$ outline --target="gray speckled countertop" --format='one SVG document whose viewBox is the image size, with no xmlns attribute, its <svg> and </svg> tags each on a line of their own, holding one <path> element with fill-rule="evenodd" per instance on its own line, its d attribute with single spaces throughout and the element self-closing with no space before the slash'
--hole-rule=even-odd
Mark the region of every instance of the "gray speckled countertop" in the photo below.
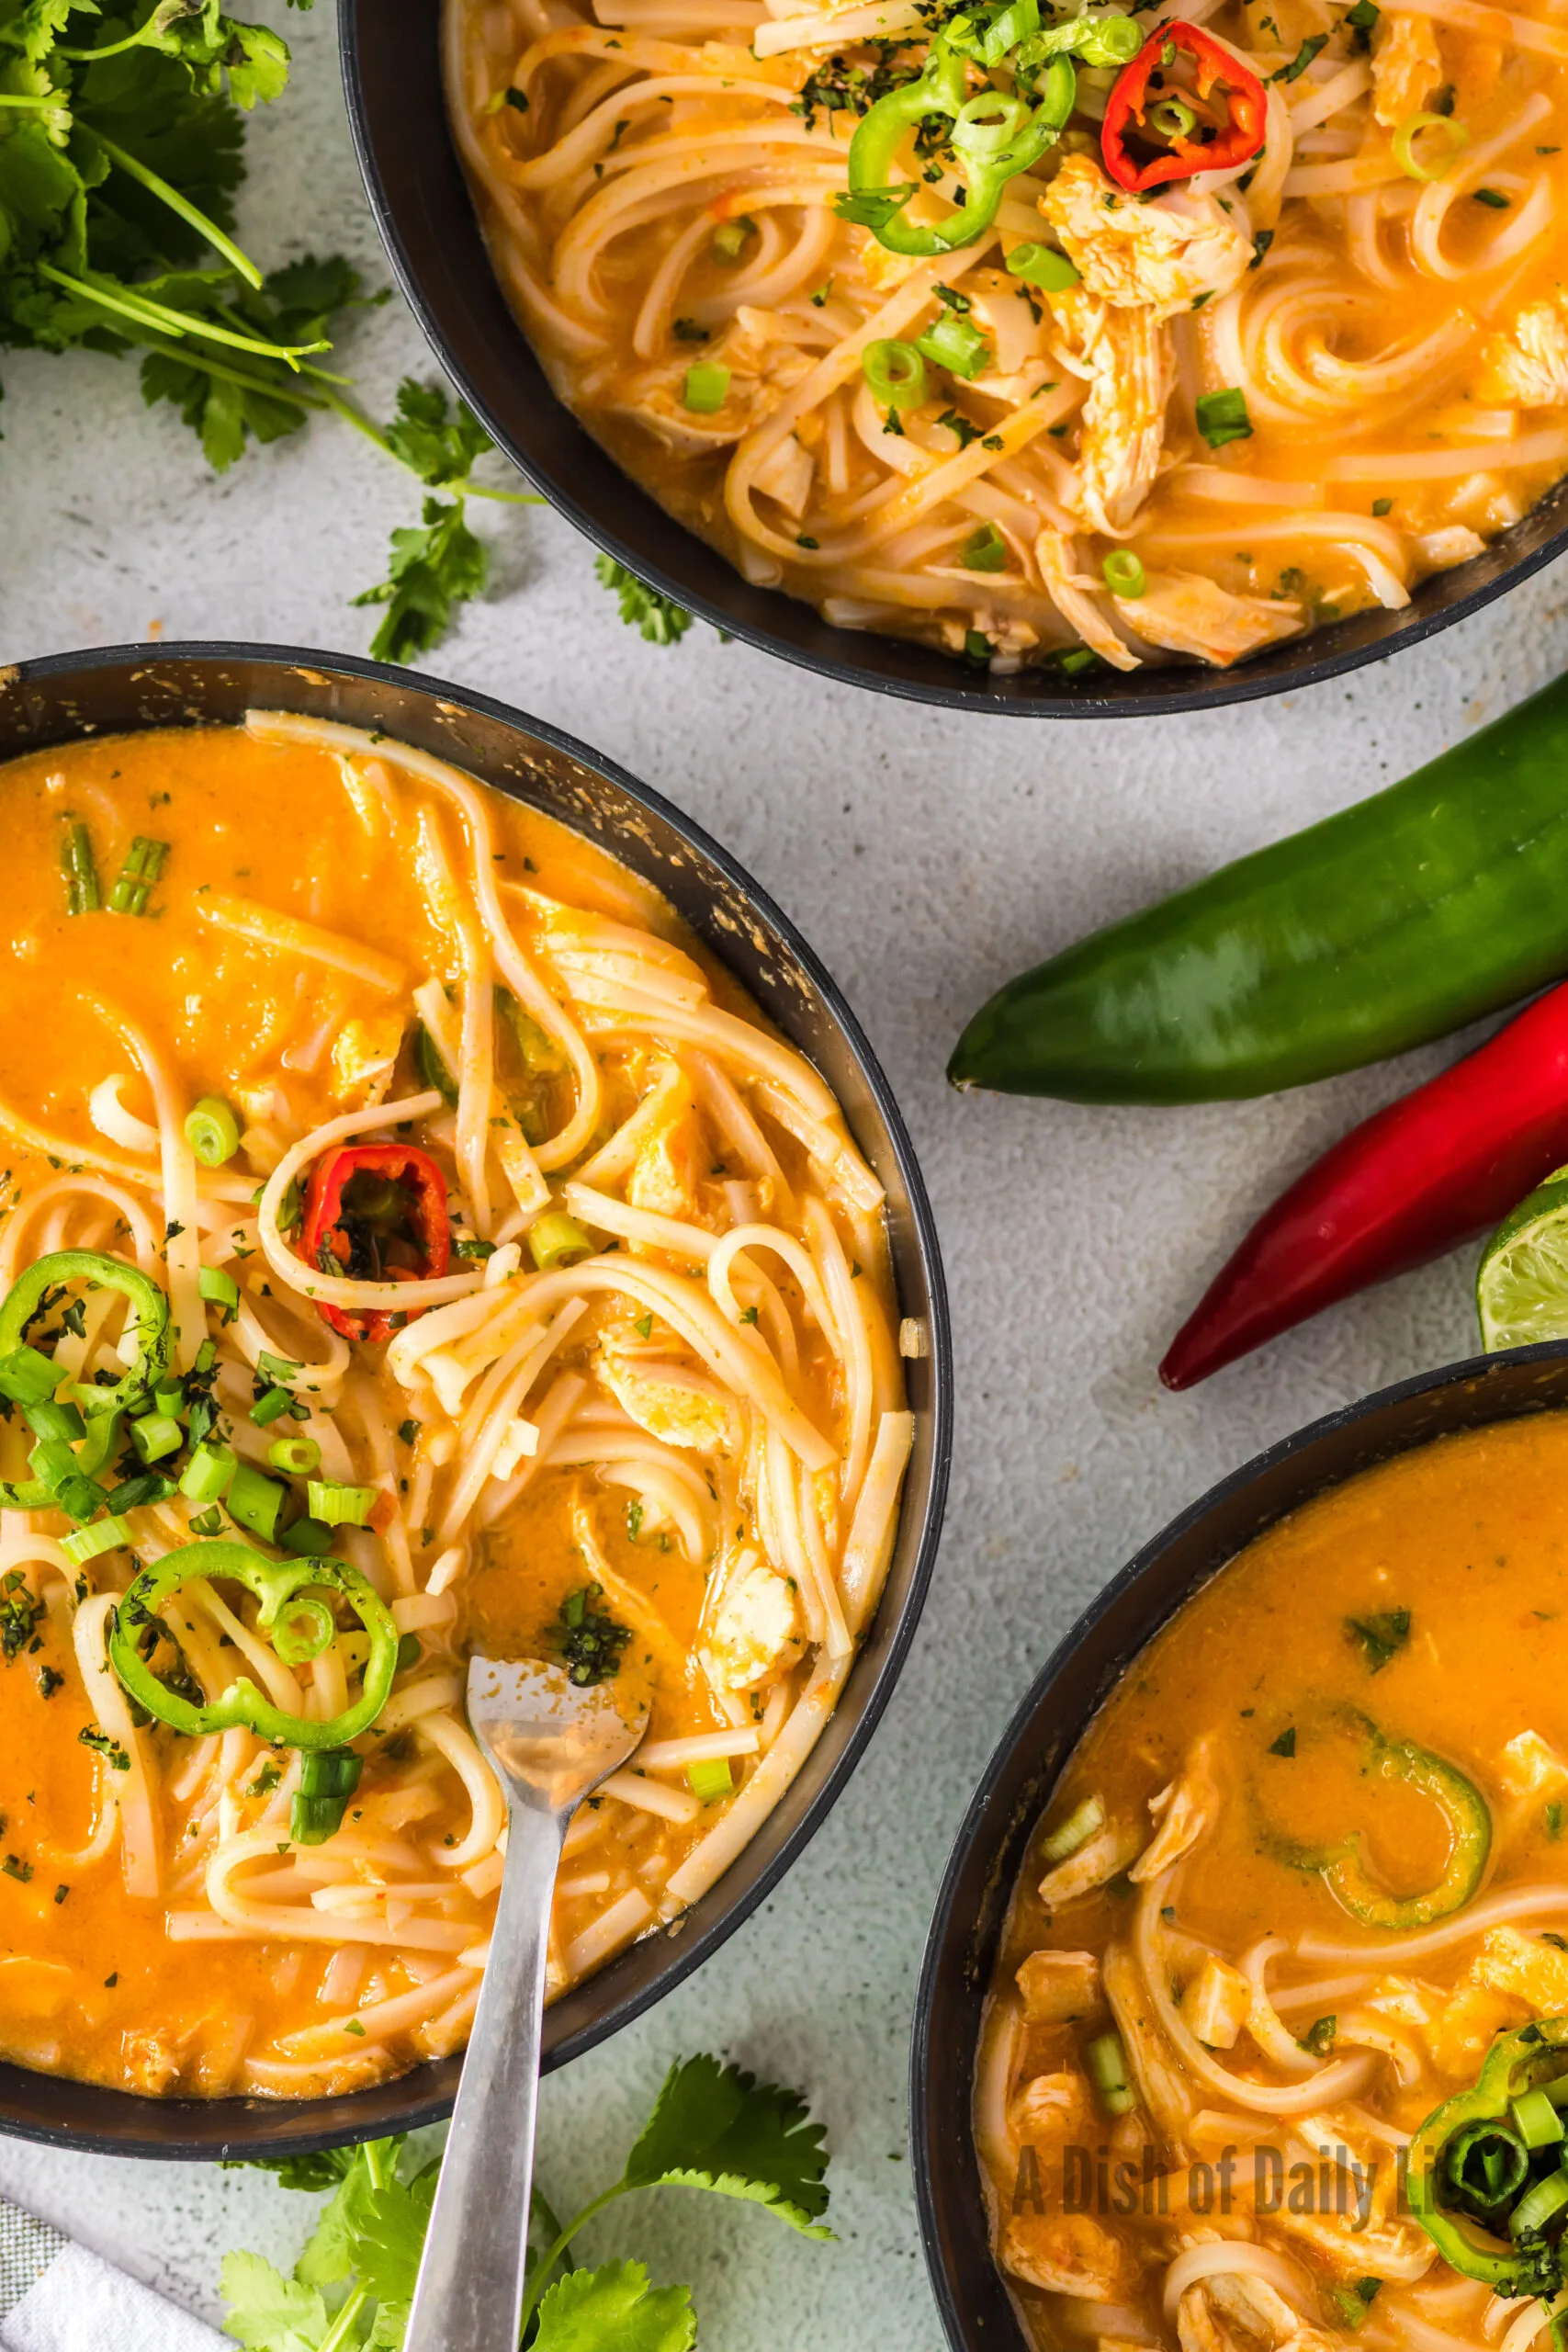
<svg viewBox="0 0 1568 2352">
<path fill-rule="evenodd" d="M 1184 1398 L 1163 1396 L 1153 1369 L 1171 1329 L 1249 1217 L 1337 1131 L 1446 1058 L 1443 1050 L 1275 1101 L 1160 1114 L 955 1098 L 941 1069 L 962 1019 L 1003 977 L 1094 924 L 1377 787 L 1554 674 L 1568 645 L 1561 567 L 1467 624 L 1345 684 L 1188 719 L 1082 726 L 962 719 L 825 684 L 698 628 L 676 650 L 652 649 L 621 626 L 573 529 L 547 512 L 479 514 L 494 552 L 492 586 L 433 665 L 576 732 L 660 787 L 728 843 L 793 914 L 847 989 L 905 1107 L 938 1212 L 953 1300 L 960 1384 L 958 1453 L 943 1556 L 904 1681 L 854 1782 L 792 1877 L 711 1963 L 640 2022 L 545 2086 L 539 2175 L 558 2205 L 610 2177 L 671 2059 L 709 2046 L 811 2090 L 831 2137 L 837 2246 L 805 2245 L 759 2214 L 671 2191 L 626 2210 L 596 2244 L 694 2284 L 707 2352 L 941 2352 L 914 2224 L 905 2107 L 909 2012 L 931 1902 L 960 1812 L 1009 1713 L 1076 1609 L 1168 1516 L 1258 1448 L 1358 1393 L 1471 1350 L 1470 1252 L 1349 1305 Z M 213 479 L 172 411 L 144 412 L 130 365 L 28 355 L 7 359 L 0 471 L 0 652 L 6 660 L 145 636 L 257 638 L 361 651 L 372 619 L 345 602 L 378 575 L 389 526 L 415 517 L 414 488 L 346 430 L 321 424 Z M 241 2244 L 291 2260 L 309 2209 L 257 2176 L 43 2153 L 0 2143 L 0 2188 L 215 2319 L 220 2255 Z M 386 282 L 342 115 L 330 9 L 288 25 L 299 56 L 295 89 L 254 128 L 244 240 L 266 262 L 342 247 Z M 427 353 L 395 300 L 354 334 L 347 358 L 378 404 Z"/>
</svg>

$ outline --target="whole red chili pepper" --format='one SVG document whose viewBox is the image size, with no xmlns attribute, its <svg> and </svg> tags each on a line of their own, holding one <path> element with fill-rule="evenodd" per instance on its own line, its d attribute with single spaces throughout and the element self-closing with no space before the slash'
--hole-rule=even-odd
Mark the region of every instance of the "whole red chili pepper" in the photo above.
<svg viewBox="0 0 1568 2352">
<path fill-rule="evenodd" d="M 1202 172 L 1235 168 L 1260 152 L 1265 138 L 1267 97 L 1263 84 L 1203 28 L 1177 19 L 1157 28 L 1137 56 L 1125 66 L 1111 91 L 1102 125 L 1102 153 L 1107 171 L 1118 187 L 1138 193 Z M 1168 148 L 1156 146 L 1153 134 L 1147 141 L 1152 159 L 1141 164 L 1126 148 L 1129 127 L 1143 128 L 1150 107 L 1164 100 L 1180 103 L 1189 114 L 1193 95 L 1206 109 L 1216 94 L 1224 103 L 1226 121 L 1208 138 L 1171 132 Z M 1172 82 L 1168 89 L 1149 95 L 1151 77 L 1175 62 L 1176 51 L 1184 50 L 1196 64 L 1196 89 Z M 1191 126 L 1194 132 L 1212 128 L 1200 119 Z"/>
<path fill-rule="evenodd" d="M 1431 1260 L 1494 1226 L 1550 1172 L 1568 1159 L 1568 984 L 1543 995 L 1489 1041 L 1440 1075 L 1359 1125 L 1312 1166 L 1256 1224 L 1178 1334 L 1158 1369 L 1168 1388 L 1184 1389 L 1340 1299 Z"/>
<path fill-rule="evenodd" d="M 346 1148 L 325 1155 L 312 1169 L 307 1188 L 299 1254 L 320 1272 L 356 1279 L 400 1282 L 443 1275 L 447 1270 L 451 1245 L 445 1178 L 427 1154 L 404 1145 L 373 1145 Z M 382 1341 L 423 1310 L 416 1307 L 398 1316 L 382 1311 L 347 1312 L 318 1300 L 319 1311 L 331 1326 L 353 1340 Z"/>
</svg>

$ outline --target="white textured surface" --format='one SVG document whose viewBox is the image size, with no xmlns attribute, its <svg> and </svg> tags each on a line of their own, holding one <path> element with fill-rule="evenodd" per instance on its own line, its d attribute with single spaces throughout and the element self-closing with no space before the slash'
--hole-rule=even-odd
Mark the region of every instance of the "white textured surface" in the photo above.
<svg viewBox="0 0 1568 2352">
<path fill-rule="evenodd" d="M 623 630 L 575 533 L 550 514 L 479 514 L 495 548 L 494 585 L 434 665 L 579 733 L 665 791 L 728 844 L 795 916 L 846 988 L 904 1104 L 937 1206 L 953 1304 L 962 1401 L 948 1536 L 924 1624 L 900 1690 L 852 1788 L 793 1877 L 715 1962 L 641 2022 L 545 2088 L 540 2177 L 558 2205 L 610 2177 L 670 2059 L 708 2046 L 811 2089 L 832 2138 L 838 2247 L 804 2246 L 760 2215 L 672 2191 L 632 2208 L 599 2242 L 694 2284 L 707 2352 L 938 2352 L 939 2333 L 916 2240 L 904 2120 L 908 2020 L 929 1907 L 961 1809 L 1010 1711 L 1075 1610 L 1170 1513 L 1257 1448 L 1357 1393 L 1471 1350 L 1468 1254 L 1347 1306 L 1184 1399 L 1162 1396 L 1153 1369 L 1171 1329 L 1251 1215 L 1341 1128 L 1446 1058 L 1441 1051 L 1273 1102 L 1168 1113 L 1109 1112 L 953 1097 L 941 1071 L 962 1020 L 1001 978 L 1094 924 L 1377 787 L 1555 673 L 1568 645 L 1562 570 L 1396 662 L 1308 694 L 1180 721 L 1062 726 L 961 718 L 829 686 L 700 629 L 668 651 Z M 371 620 L 344 601 L 378 575 L 389 526 L 413 518 L 418 491 L 346 430 L 321 424 L 213 481 L 172 412 L 142 413 L 130 365 L 29 356 L 7 361 L 0 467 L 0 651 L 6 660 L 164 631 L 364 650 Z M 243 2244 L 291 2259 L 308 2208 L 254 2176 L 57 2155 L 0 2143 L 0 2187 L 212 2317 L 220 2251 Z M 246 241 L 266 262 L 342 246 L 381 272 L 341 114 L 330 15 L 297 24 L 298 85 L 254 133 Z M 389 304 L 354 336 L 347 359 L 378 403 L 426 355 L 401 305 Z"/>
</svg>

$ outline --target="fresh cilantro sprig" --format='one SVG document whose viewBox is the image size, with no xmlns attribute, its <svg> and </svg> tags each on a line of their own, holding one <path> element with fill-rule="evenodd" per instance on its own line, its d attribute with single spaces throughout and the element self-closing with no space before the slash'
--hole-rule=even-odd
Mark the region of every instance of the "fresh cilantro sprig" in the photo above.
<svg viewBox="0 0 1568 2352">
<path fill-rule="evenodd" d="M 536 2352 L 693 2352 L 697 2321 L 686 2286 L 653 2287 L 642 2264 L 619 2259 L 593 2268 L 570 2262 L 570 2244 L 589 2222 L 625 2194 L 659 2186 L 698 2188 L 761 2205 L 808 2238 L 828 2239 L 825 2138 L 801 2098 L 705 2054 L 673 2066 L 620 2177 L 563 2227 L 536 2191 L 532 2239 L 546 2241 L 531 2255 L 523 2341 Z M 395 2352 L 402 2345 L 438 2168 L 433 2162 L 402 2177 L 403 2142 L 388 2140 L 314 2157 L 286 2159 L 270 2167 L 287 2188 L 334 2190 L 289 2279 L 254 2253 L 230 2254 L 221 2267 L 227 2332 L 250 2352 Z"/>
<path fill-rule="evenodd" d="M 637 628 L 644 640 L 660 645 L 676 644 L 692 625 L 693 616 L 684 608 L 646 584 L 626 567 L 604 553 L 595 558 L 594 570 L 602 584 L 616 595 L 622 622 Z"/>
</svg>

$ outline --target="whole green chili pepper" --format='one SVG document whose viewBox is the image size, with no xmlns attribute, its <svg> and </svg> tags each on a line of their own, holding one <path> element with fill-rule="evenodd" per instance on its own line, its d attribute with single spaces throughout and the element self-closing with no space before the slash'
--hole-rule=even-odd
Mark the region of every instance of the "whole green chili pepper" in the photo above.
<svg viewBox="0 0 1568 2352">
<path fill-rule="evenodd" d="M 244 1726 L 273 1744 L 310 1751 L 342 1747 L 369 1728 L 386 1702 L 396 1670 L 400 1634 L 391 1614 L 365 1577 L 346 1563 L 320 1556 L 274 1561 L 241 1543 L 216 1540 L 185 1545 L 138 1574 L 117 1608 L 108 1644 L 109 1662 L 129 1694 L 161 1722 L 192 1737 Z M 322 1721 L 291 1713 L 273 1703 L 247 1676 L 239 1677 L 213 1702 L 197 1706 L 152 1674 L 138 1645 L 160 1608 L 187 1582 L 197 1577 L 229 1578 L 242 1583 L 261 1600 L 257 1623 L 287 1664 L 305 1663 L 326 1649 L 336 1635 L 336 1620 L 321 1591 L 340 1594 L 358 1617 L 369 1639 L 360 1699 L 339 1715 Z"/>
<path fill-rule="evenodd" d="M 1487 2283 L 1500 2298 L 1553 2294 L 1562 2281 L 1562 2241 L 1522 2232 L 1511 2245 L 1500 2243 L 1501 2231 L 1510 2226 L 1512 2210 L 1531 2195 L 1528 2161 L 1522 2168 L 1505 2143 L 1526 2154 L 1507 2122 L 1513 2102 L 1537 2087 L 1545 2087 L 1556 2106 L 1568 2097 L 1568 2017 L 1539 2020 L 1495 2040 L 1474 2086 L 1442 2103 L 1422 2124 L 1409 2148 L 1406 2189 L 1410 2210 L 1447 2261 L 1462 2275 Z M 1473 2235 L 1466 2216 L 1483 2220 L 1489 2234 L 1483 2240 Z"/>
<path fill-rule="evenodd" d="M 1002 989 L 969 1023 L 948 1066 L 953 1082 L 1089 1102 L 1165 1103 L 1258 1095 L 1325 1078 L 1438 1038 L 1568 972 L 1568 680 L 1558 682 L 1397 785 L 1074 945 Z"/>
<path fill-rule="evenodd" d="M 848 192 L 834 202 L 839 217 L 871 229 L 884 247 L 902 254 L 933 257 L 973 243 L 993 224 L 1008 181 L 1037 162 L 1055 141 L 1070 116 L 1076 96 L 1076 74 L 1066 53 L 1051 57 L 1035 107 L 989 87 L 967 96 L 967 60 L 953 36 L 967 21 L 960 17 L 932 40 L 924 69 L 916 80 L 885 95 L 868 110 L 854 133 L 848 155 Z M 965 184 L 964 202 L 941 225 L 916 224 L 902 216 L 919 183 L 891 181 L 897 148 L 908 130 L 933 114 L 952 122 L 947 140 L 962 167 Z"/>
</svg>

